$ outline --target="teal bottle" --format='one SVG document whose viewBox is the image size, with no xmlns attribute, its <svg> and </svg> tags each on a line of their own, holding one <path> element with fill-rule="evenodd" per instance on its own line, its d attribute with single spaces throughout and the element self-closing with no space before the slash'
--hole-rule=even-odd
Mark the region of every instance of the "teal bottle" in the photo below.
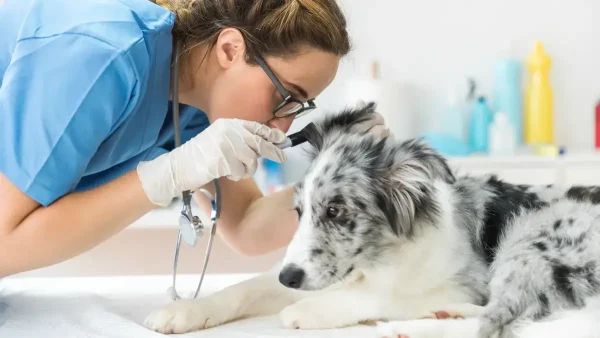
<svg viewBox="0 0 600 338">
<path fill-rule="evenodd" d="M 443 113 L 442 124 L 442 133 L 454 139 L 458 142 L 462 142 L 466 143 L 466 128 L 467 126 L 466 115 L 463 111 L 463 106 L 459 96 L 456 92 L 456 90 L 451 90 L 448 94 L 448 100 L 447 105 Z"/>
<path fill-rule="evenodd" d="M 479 153 L 488 153 L 488 129 L 493 117 L 492 113 L 484 96 L 480 96 L 475 102 L 471 113 L 469 129 L 469 144 L 472 152 Z"/>
<path fill-rule="evenodd" d="M 494 112 L 502 112 L 506 114 L 510 123 L 514 128 L 517 145 L 522 144 L 523 138 L 523 107 L 521 83 L 521 63 L 514 58 L 506 57 L 499 60 L 495 67 L 495 73 L 493 106 Z"/>
</svg>

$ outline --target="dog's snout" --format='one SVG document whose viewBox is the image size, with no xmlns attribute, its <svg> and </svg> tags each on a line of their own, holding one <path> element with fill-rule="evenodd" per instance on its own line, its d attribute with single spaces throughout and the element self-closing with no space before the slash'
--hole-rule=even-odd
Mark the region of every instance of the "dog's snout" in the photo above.
<svg viewBox="0 0 600 338">
<path fill-rule="evenodd" d="M 299 267 L 294 264 L 290 264 L 281 271 L 279 275 L 279 279 L 280 283 L 287 287 L 296 289 L 300 288 L 301 285 L 305 277 L 305 273 L 303 269 Z"/>
</svg>

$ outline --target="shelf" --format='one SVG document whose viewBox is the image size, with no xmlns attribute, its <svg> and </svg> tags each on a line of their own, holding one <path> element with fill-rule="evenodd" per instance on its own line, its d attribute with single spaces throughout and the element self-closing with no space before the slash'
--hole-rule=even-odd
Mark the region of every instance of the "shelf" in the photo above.
<svg viewBox="0 0 600 338">
<path fill-rule="evenodd" d="M 510 156 L 489 156 L 481 155 L 469 157 L 459 157 L 449 158 L 449 165 L 460 173 L 467 173 L 478 175 L 492 173 L 496 174 L 501 178 L 513 183 L 539 185 L 552 184 L 564 186 L 581 185 L 600 185 L 600 152 L 585 152 L 571 152 L 567 154 L 558 156 L 543 156 L 527 154 L 522 154 Z"/>
<path fill-rule="evenodd" d="M 555 156 L 546 156 L 527 154 L 518 154 L 506 156 L 472 155 L 474 156 L 456 157 L 448 157 L 449 163 L 460 164 L 480 164 L 484 165 L 505 164 L 517 164 L 521 165 L 528 164 L 554 164 L 558 163 L 573 164 L 589 164 L 600 165 L 600 152 L 574 152 L 563 155 Z"/>
</svg>

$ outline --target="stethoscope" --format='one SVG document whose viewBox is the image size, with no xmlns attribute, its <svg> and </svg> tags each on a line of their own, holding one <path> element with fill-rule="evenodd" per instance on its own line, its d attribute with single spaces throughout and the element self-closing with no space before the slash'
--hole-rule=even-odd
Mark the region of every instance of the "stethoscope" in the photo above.
<svg viewBox="0 0 600 338">
<path fill-rule="evenodd" d="M 168 290 L 170 297 L 174 300 L 181 299 L 176 289 L 176 281 L 177 269 L 181 240 L 191 246 L 195 246 L 197 239 L 204 235 L 204 226 L 199 217 L 193 215 L 191 205 L 192 195 L 190 191 L 185 191 L 182 193 L 183 201 L 183 206 L 178 220 L 179 230 L 177 238 L 174 259 L 172 281 L 172 285 Z M 210 217 L 212 227 L 199 282 L 193 298 L 197 297 L 201 288 L 204 278 L 209 259 L 213 241 L 216 233 L 217 221 L 220 216 L 221 204 L 220 195 L 220 187 L 217 179 L 213 179 L 214 193 L 214 198 L 205 188 L 198 191 L 205 194 L 211 202 L 212 211 Z M 179 90 L 178 76 L 179 65 L 180 43 L 176 42 L 174 62 L 173 65 L 173 87 L 172 104 L 174 131 L 175 147 L 181 146 L 181 136 L 180 123 L 179 102 L 178 98 Z"/>
</svg>

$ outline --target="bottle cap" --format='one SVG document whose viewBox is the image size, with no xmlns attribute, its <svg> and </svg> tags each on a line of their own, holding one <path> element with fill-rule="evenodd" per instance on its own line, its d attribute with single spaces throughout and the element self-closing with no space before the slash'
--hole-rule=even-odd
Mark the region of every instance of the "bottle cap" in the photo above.
<svg viewBox="0 0 600 338">
<path fill-rule="evenodd" d="M 544 49 L 543 42 L 537 41 L 534 46 L 534 51 L 528 56 L 527 63 L 530 69 L 548 69 L 551 65 L 551 60 L 549 56 Z"/>
<path fill-rule="evenodd" d="M 376 80 L 378 80 L 380 77 L 379 63 L 376 61 L 372 61 L 370 71 L 371 79 Z"/>
<path fill-rule="evenodd" d="M 455 88 L 451 87 L 449 88 L 447 95 L 447 104 L 452 107 L 458 105 L 458 104 L 460 100 L 458 94 L 457 96 L 457 91 Z"/>
<path fill-rule="evenodd" d="M 509 124 L 509 120 L 507 114 L 499 111 L 500 112 L 495 113 L 494 116 L 494 123 L 501 124 L 499 125 L 504 125 Z"/>
</svg>

